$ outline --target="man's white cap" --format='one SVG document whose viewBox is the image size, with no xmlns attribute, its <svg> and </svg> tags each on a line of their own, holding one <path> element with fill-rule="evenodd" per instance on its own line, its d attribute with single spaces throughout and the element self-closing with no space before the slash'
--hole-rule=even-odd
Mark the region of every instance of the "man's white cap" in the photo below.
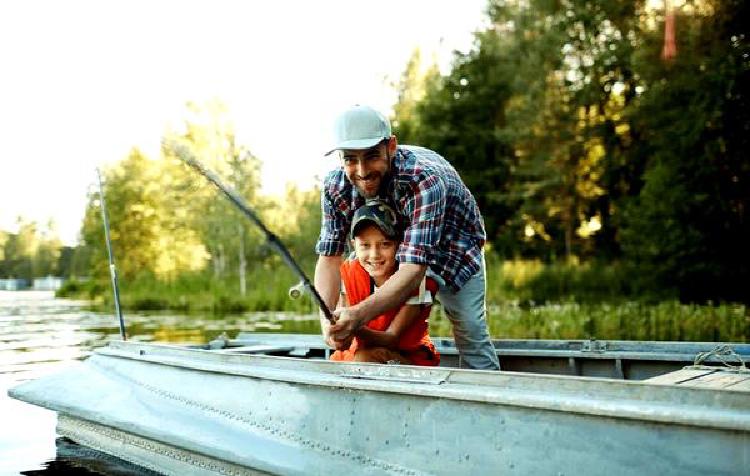
<svg viewBox="0 0 750 476">
<path fill-rule="evenodd" d="M 328 155 L 336 150 L 360 150 L 372 147 L 382 141 L 391 137 L 391 129 L 389 121 L 380 113 L 369 106 L 355 105 L 341 114 L 337 119 L 334 126 L 334 147 L 325 154 Z"/>
</svg>

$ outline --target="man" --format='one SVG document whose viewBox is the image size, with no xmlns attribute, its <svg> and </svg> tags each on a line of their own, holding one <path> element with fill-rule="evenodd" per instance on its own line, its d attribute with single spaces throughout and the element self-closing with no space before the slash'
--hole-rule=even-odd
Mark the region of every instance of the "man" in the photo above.
<svg viewBox="0 0 750 476">
<path fill-rule="evenodd" d="M 437 153 L 420 147 L 399 146 L 386 118 L 371 107 L 357 105 L 347 110 L 337 119 L 334 130 L 335 144 L 330 153 L 338 153 L 341 166 L 326 176 L 321 193 L 322 221 L 321 233 L 316 248 L 319 258 L 316 267 L 314 285 L 331 310 L 337 305 L 340 287 L 340 267 L 354 211 L 368 198 L 379 197 L 391 204 L 403 220 L 404 235 L 397 254 L 399 268 L 373 295 L 355 305 L 335 310 L 336 323 L 330 326 L 325 319 L 320 319 L 327 342 L 339 349 L 347 348 L 355 332 L 366 322 L 406 301 L 428 271 L 439 283 L 438 297 L 451 321 L 462 366 L 477 369 L 499 369 L 499 363 L 487 329 L 485 296 L 486 286 L 482 248 L 486 237 L 482 218 L 473 197 L 453 167 Z"/>
</svg>

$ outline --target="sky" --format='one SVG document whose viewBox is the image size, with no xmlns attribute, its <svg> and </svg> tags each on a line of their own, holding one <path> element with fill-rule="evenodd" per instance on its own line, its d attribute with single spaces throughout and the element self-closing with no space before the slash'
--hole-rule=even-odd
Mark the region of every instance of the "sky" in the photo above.
<svg viewBox="0 0 750 476">
<path fill-rule="evenodd" d="M 88 190 L 95 182 L 95 168 L 120 161 L 134 146 L 155 157 L 162 132 L 184 121 L 186 101 L 200 102 L 218 99 L 228 106 L 239 141 L 262 161 L 262 190 L 268 194 L 281 194 L 289 181 L 307 189 L 333 164 L 322 156 L 330 143 L 331 125 L 339 112 L 354 103 L 369 104 L 388 114 L 397 97 L 391 83 L 397 81 L 415 47 L 436 60 L 446 72 L 454 50 L 468 51 L 474 42 L 472 33 L 483 26 L 485 0 L 277 1 L 166 1 L 29 1 L 0 1 L 0 230 L 15 231 L 18 215 L 44 224 L 53 218 L 60 236 L 67 245 L 76 242 Z"/>
</svg>

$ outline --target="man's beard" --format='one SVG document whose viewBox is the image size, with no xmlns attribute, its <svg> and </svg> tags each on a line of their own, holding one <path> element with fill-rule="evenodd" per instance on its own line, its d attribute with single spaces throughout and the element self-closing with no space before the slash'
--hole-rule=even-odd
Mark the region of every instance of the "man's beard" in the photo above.
<svg viewBox="0 0 750 476">
<path fill-rule="evenodd" d="M 359 180 L 354 183 L 355 187 L 360 194 L 365 198 L 374 198 L 380 196 L 384 189 L 390 178 L 390 173 L 387 171 L 383 173 L 376 172 L 380 179 L 377 188 L 370 192 L 367 191 L 359 186 L 356 182 L 360 182 Z"/>
</svg>

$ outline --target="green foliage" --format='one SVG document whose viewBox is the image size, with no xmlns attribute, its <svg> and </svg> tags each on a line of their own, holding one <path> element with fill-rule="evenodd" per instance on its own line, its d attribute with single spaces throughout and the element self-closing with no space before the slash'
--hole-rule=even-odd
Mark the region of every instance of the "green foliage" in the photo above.
<svg viewBox="0 0 750 476">
<path fill-rule="evenodd" d="M 550 303 L 528 306 L 513 303 L 491 306 L 489 310 L 490 335 L 497 338 L 522 339 L 580 339 L 623 340 L 722 342 L 750 342 L 750 309 L 743 305 L 704 305 L 682 304 L 677 301 L 667 301 L 651 304 L 634 301 L 613 303 Z M 451 336 L 451 324 L 438 307 L 433 311 L 430 321 L 430 333 L 434 336 Z"/>
<path fill-rule="evenodd" d="M 746 34 L 747 1 L 684 2 L 677 9 L 677 58 L 671 61 L 660 59 L 664 30 L 664 10 L 649 2 L 570 0 L 562 2 L 489 0 L 487 9 L 489 28 L 476 33 L 474 48 L 466 54 L 455 53 L 452 69 L 445 77 L 435 73 L 421 78 L 414 74 L 416 57 L 409 63 L 399 86 L 399 101 L 394 108 L 396 131 L 410 141 L 436 150 L 453 163 L 479 202 L 493 247 L 503 258 L 538 258 L 549 263 L 590 260 L 594 263 L 617 263 L 628 280 L 615 279 L 602 289 L 582 293 L 612 295 L 638 289 L 654 296 L 678 295 L 684 301 L 703 301 L 707 299 L 750 300 L 746 283 L 750 278 L 750 221 L 747 215 L 750 198 L 750 163 L 747 158 L 749 136 L 750 48 Z M 582 286 L 565 282 L 581 274 L 567 275 L 564 266 L 539 278 L 536 294 L 554 296 Z"/>
<path fill-rule="evenodd" d="M 293 300 L 288 297 L 288 289 L 299 281 L 288 268 L 277 263 L 272 266 L 252 266 L 248 274 L 248 289 L 244 296 L 237 291 L 237 277 L 220 279 L 214 276 L 210 269 L 203 272 L 183 273 L 176 279 L 168 282 L 146 275 L 141 276 L 136 279 L 122 282 L 120 288 L 121 307 L 129 312 L 171 310 L 186 313 L 194 313 L 222 315 L 249 312 L 286 311 L 298 314 L 312 314 L 315 309 L 309 296 L 305 296 L 297 300 Z M 108 311 L 114 309 L 113 294 L 108 282 L 94 280 L 86 281 L 68 280 L 57 293 L 57 297 L 92 299 L 92 308 Z"/>
<path fill-rule="evenodd" d="M 578 264 L 574 262 L 546 264 L 539 260 L 500 260 L 495 254 L 489 254 L 487 258 L 488 272 L 488 302 L 499 305 L 511 303 L 524 306 L 532 306 L 536 303 L 563 302 L 590 303 L 604 302 L 619 303 L 627 301 L 652 302 L 675 299 L 677 295 L 669 290 L 644 285 L 645 280 L 639 269 L 626 262 L 614 262 L 610 263 L 595 261 Z"/>
<path fill-rule="evenodd" d="M 171 202 L 173 209 L 181 210 L 185 219 L 175 225 L 194 230 L 200 243 L 204 246 L 215 277 L 221 278 L 235 272 L 242 273 L 247 261 L 263 258 L 258 254 L 264 237 L 223 196 L 194 171 L 189 169 L 171 155 L 171 151 L 164 150 L 165 157 L 172 162 L 179 172 Z M 257 194 L 260 183 L 260 161 L 248 149 L 237 142 L 232 123 L 228 121 L 226 107 L 216 100 L 203 105 L 188 103 L 188 111 L 192 118 L 185 123 L 185 132 L 181 134 L 170 134 L 170 139 L 179 139 L 189 146 L 196 158 L 220 176 L 225 183 L 256 208 L 263 208 L 267 205 Z"/>
<path fill-rule="evenodd" d="M 55 293 L 57 297 L 75 297 L 83 295 L 84 289 L 84 283 L 81 282 L 75 279 L 70 279 L 65 282 L 59 290 Z"/>
<path fill-rule="evenodd" d="M 713 13 L 709 15 L 681 16 L 680 54 L 672 64 L 653 64 L 641 56 L 635 58 L 648 89 L 638 101 L 638 108 L 633 111 L 633 124 L 650 147 L 650 159 L 643 177 L 644 185 L 641 194 L 630 203 L 623 216 L 622 241 L 627 253 L 658 286 L 678 288 L 682 298 L 703 300 L 719 297 L 726 299 L 748 299 L 747 284 L 750 280 L 750 222 L 747 208 L 750 200 L 750 163 L 747 158 L 750 116 L 750 63 L 747 58 L 750 48 L 745 37 L 748 9 L 747 2 L 712 2 Z"/>
<path fill-rule="evenodd" d="M 107 282 L 90 279 L 81 279 L 73 277 L 63 283 L 62 287 L 56 291 L 55 296 L 58 297 L 87 300 L 95 302 L 100 302 L 102 298 L 103 293 L 112 291 Z"/>
<path fill-rule="evenodd" d="M 457 57 L 451 75 L 439 79 L 437 68 L 431 67 L 419 82 L 408 68 L 400 85 L 399 103 L 393 108 L 397 114 L 395 133 L 400 136 L 401 143 L 412 142 L 438 151 L 448 159 L 460 173 L 476 198 L 481 209 L 492 209 L 494 213 L 485 215 L 488 234 L 492 240 L 497 236 L 498 225 L 509 216 L 509 205 L 503 196 L 504 186 L 507 182 L 512 153 L 503 139 L 497 132 L 505 123 L 503 105 L 509 96 L 508 84 L 510 72 L 502 66 L 504 60 L 501 48 L 493 42 L 490 34 L 478 37 L 480 47 L 476 53 Z M 414 104 L 414 98 L 424 97 L 419 103 Z M 416 68 L 411 62 L 409 68 Z"/>
<path fill-rule="evenodd" d="M 167 282 L 177 279 L 181 274 L 205 270 L 208 263 L 217 278 L 235 276 L 241 262 L 255 259 L 261 237 L 224 199 L 199 176 L 167 151 L 159 158 L 149 158 L 134 149 L 125 159 L 105 171 L 105 194 L 113 249 L 122 281 L 129 281 L 154 279 Z M 210 103 L 204 108 L 190 104 L 193 122 L 187 122 L 184 134 L 171 133 L 170 137 L 179 139 L 189 145 L 196 157 L 214 170 L 252 204 L 258 186 L 259 161 L 244 148 L 236 144 L 231 126 L 225 119 L 220 104 Z M 82 235 L 94 278 L 101 281 L 108 277 L 106 252 L 98 190 L 90 194 L 82 230 Z"/>
</svg>

